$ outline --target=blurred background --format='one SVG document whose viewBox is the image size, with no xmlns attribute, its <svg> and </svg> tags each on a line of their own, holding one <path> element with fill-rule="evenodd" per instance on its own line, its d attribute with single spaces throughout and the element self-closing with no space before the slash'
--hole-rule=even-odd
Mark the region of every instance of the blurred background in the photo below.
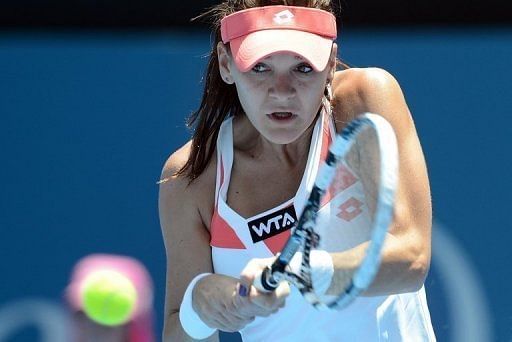
<svg viewBox="0 0 512 342">
<path fill-rule="evenodd" d="M 159 337 L 162 328 L 165 278 L 165 253 L 158 220 L 157 202 L 159 173 L 167 157 L 191 136 L 184 119 L 198 106 L 202 87 L 201 79 L 211 44 L 207 23 L 189 21 L 217 1 L 126 1 L 56 0 L 36 1 L 1 1 L 0 7 L 0 341 L 49 341 L 66 319 L 62 297 L 74 264 L 89 253 L 113 253 L 135 257 L 147 267 L 155 285 L 155 330 Z M 340 32 L 338 42 L 341 59 L 355 67 L 375 66 L 389 70 L 400 82 L 415 120 L 429 167 L 435 218 L 432 267 L 426 285 L 433 325 L 439 341 L 512 341 L 512 303 L 509 243 L 512 239 L 512 225 L 509 221 L 512 159 L 510 138 L 512 134 L 512 14 L 502 0 L 489 0 L 484 3 L 458 0 L 406 1 L 346 0 L 337 2 Z M 236 341 L 238 336 L 224 333 L 222 341 Z"/>
</svg>

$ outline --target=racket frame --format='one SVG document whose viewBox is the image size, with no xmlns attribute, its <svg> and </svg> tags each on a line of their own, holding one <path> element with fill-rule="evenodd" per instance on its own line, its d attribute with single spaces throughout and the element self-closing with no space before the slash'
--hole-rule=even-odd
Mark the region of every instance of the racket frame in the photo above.
<svg viewBox="0 0 512 342">
<path fill-rule="evenodd" d="M 376 114 L 364 113 L 347 124 L 341 132 L 337 134 L 329 149 L 325 162 L 320 168 L 313 187 L 302 214 L 291 235 L 275 261 L 263 271 L 260 277 L 256 277 L 254 286 L 265 291 L 274 291 L 282 280 L 291 281 L 301 292 L 308 302 L 318 309 L 343 309 L 370 286 L 379 268 L 382 248 L 389 227 L 393 219 L 394 201 L 398 178 L 398 151 L 395 134 L 390 124 L 382 117 Z M 333 302 L 324 303 L 314 291 L 310 277 L 309 253 L 311 249 L 317 246 L 319 237 L 314 231 L 317 215 L 322 198 L 335 176 L 337 165 L 342 161 L 354 142 L 357 135 L 366 129 L 373 129 L 376 133 L 380 155 L 379 189 L 370 243 L 360 267 L 355 272 L 350 283 L 345 289 Z M 300 248 L 304 249 L 300 276 L 287 271 L 286 267 Z"/>
</svg>

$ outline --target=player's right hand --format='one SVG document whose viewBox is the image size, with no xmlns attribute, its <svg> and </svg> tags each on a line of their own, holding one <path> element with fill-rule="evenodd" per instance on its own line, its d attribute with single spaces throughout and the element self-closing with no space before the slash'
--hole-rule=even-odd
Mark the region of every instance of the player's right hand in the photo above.
<svg viewBox="0 0 512 342">
<path fill-rule="evenodd" d="M 240 286 L 244 286 L 246 290 L 245 292 L 251 303 L 257 305 L 264 313 L 258 316 L 267 316 L 276 312 L 285 305 L 285 301 L 290 293 L 290 287 L 287 281 L 282 281 L 275 290 L 270 292 L 264 292 L 260 291 L 253 285 L 257 277 L 260 277 L 264 269 L 269 266 L 274 262 L 275 258 L 270 258 L 258 259 L 256 258 L 249 261 L 245 268 L 242 271 L 240 277 Z"/>
<path fill-rule="evenodd" d="M 239 289 L 240 281 L 236 278 L 215 274 L 213 274 L 201 279 L 194 288 L 193 295 L 193 307 L 196 312 L 204 323 L 213 328 L 228 332 L 233 332 L 241 330 L 258 316 L 266 317 L 279 309 L 283 305 L 280 303 L 274 303 L 271 298 L 264 298 L 261 296 L 275 296 L 275 294 L 260 294 L 253 286 L 251 295 L 243 296 L 239 296 Z"/>
</svg>

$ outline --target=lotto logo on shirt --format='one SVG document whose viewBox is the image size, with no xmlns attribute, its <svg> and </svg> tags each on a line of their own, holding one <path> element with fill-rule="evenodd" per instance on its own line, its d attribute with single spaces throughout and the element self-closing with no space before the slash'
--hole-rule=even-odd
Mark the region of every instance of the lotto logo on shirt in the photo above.
<svg viewBox="0 0 512 342">
<path fill-rule="evenodd" d="M 257 219 L 248 222 L 248 226 L 252 239 L 254 243 L 261 241 L 278 234 L 284 231 L 288 230 L 294 226 L 297 220 L 297 216 L 293 205 Z"/>
</svg>

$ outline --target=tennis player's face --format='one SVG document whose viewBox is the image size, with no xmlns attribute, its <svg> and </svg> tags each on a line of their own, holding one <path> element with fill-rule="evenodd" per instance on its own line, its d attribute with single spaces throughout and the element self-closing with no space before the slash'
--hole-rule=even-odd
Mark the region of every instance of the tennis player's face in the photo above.
<svg viewBox="0 0 512 342">
<path fill-rule="evenodd" d="M 290 53 L 277 53 L 261 60 L 250 70 L 246 72 L 240 72 L 230 55 L 226 71 L 229 80 L 234 81 L 241 104 L 248 118 L 256 129 L 269 141 L 279 144 L 286 144 L 296 141 L 311 125 L 315 119 L 318 112 L 327 82 L 331 80 L 334 74 L 336 46 L 334 46 L 328 66 L 321 72 L 315 71 L 309 63 L 301 57 Z"/>
</svg>

